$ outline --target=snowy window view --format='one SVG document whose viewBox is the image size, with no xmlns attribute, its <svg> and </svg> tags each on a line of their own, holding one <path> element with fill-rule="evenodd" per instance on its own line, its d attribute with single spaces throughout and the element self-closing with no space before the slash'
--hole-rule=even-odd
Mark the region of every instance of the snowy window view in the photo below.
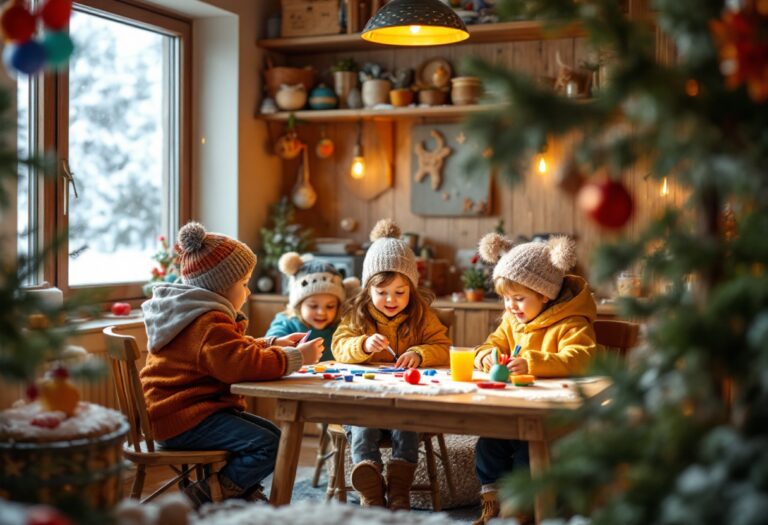
<svg viewBox="0 0 768 525">
<path fill-rule="evenodd" d="M 69 189 L 69 286 L 75 286 L 147 281 L 158 234 L 168 235 L 170 188 L 175 187 L 176 128 L 169 115 L 177 115 L 171 88 L 176 75 L 173 64 L 177 63 L 169 50 L 174 49 L 173 38 L 128 24 L 77 11 L 72 16 L 70 29 L 76 48 L 69 66 L 69 164 L 76 186 Z"/>
<path fill-rule="evenodd" d="M 34 187 L 30 185 L 31 180 L 28 166 L 20 163 L 18 167 L 17 202 L 17 253 L 20 259 L 24 260 L 33 255 L 31 248 L 33 236 L 31 231 L 34 227 L 29 217 L 34 211 L 30 204 L 30 199 L 34 194 Z M 20 75 L 17 81 L 17 150 L 20 159 L 28 158 L 30 154 L 30 83 L 26 76 Z M 29 281 L 23 284 L 34 284 Z"/>
</svg>

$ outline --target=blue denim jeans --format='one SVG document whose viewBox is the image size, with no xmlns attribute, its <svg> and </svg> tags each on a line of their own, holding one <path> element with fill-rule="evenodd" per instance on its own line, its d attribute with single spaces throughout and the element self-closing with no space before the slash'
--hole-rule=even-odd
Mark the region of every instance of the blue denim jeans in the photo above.
<svg viewBox="0 0 768 525">
<path fill-rule="evenodd" d="M 528 468 L 529 462 L 528 443 L 525 441 L 487 438 L 480 438 L 476 445 L 476 473 L 482 485 L 494 484 L 505 474 L 515 469 Z"/>
<path fill-rule="evenodd" d="M 392 457 L 405 460 L 417 464 L 419 440 L 418 433 L 409 431 L 391 430 L 351 426 L 345 426 L 353 464 L 356 464 L 364 460 L 372 460 L 382 465 L 381 453 L 379 448 L 381 441 L 385 438 L 390 438 L 392 445 Z"/>
<path fill-rule="evenodd" d="M 246 492 L 255 487 L 274 470 L 281 430 L 269 421 L 249 413 L 231 410 L 224 410 L 208 417 L 194 428 L 159 443 L 164 447 L 171 449 L 190 450 L 205 450 L 209 449 L 228 450 L 231 454 L 229 460 L 220 473 Z"/>
</svg>

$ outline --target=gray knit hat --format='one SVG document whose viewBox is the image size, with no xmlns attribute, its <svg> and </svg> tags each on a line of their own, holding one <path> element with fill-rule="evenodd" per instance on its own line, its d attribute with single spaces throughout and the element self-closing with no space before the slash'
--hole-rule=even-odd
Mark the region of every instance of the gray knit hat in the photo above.
<svg viewBox="0 0 768 525">
<path fill-rule="evenodd" d="M 224 292 L 240 280 L 250 275 L 256 265 L 257 257 L 246 244 L 222 234 L 208 233 L 200 223 L 190 222 L 181 228 L 178 234 L 176 250 L 179 255 L 179 262 L 181 277 L 183 283 L 217 292 Z"/>
<path fill-rule="evenodd" d="M 400 239 L 400 228 L 390 219 L 381 219 L 373 228 L 370 235 L 370 240 L 374 242 L 369 248 L 364 259 L 362 277 L 363 287 L 367 287 L 369 279 L 378 273 L 390 271 L 398 272 L 404 275 L 413 283 L 414 287 L 418 286 L 419 276 L 415 256 L 406 242 Z"/>
<path fill-rule="evenodd" d="M 279 270 L 289 277 L 290 288 L 289 297 L 289 307 L 295 308 L 305 299 L 310 296 L 320 294 L 329 294 L 338 298 L 341 303 L 360 287 L 360 281 L 355 276 L 343 279 L 341 273 L 331 264 L 314 259 L 310 253 L 302 256 L 295 252 L 288 252 L 281 256 L 278 263 Z"/>
<path fill-rule="evenodd" d="M 555 299 L 560 292 L 565 272 L 576 263 L 575 242 L 566 236 L 551 237 L 547 242 L 532 242 L 515 245 L 511 241 L 496 233 L 491 233 L 483 237 L 479 244 L 479 254 L 488 263 L 496 263 L 493 273 L 493 278 L 503 277 L 527 287 L 551 299 Z"/>
</svg>

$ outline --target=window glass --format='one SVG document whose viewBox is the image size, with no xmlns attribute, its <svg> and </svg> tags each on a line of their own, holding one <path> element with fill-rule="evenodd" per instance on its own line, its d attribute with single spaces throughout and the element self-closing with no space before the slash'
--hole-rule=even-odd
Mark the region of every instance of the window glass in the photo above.
<svg viewBox="0 0 768 525">
<path fill-rule="evenodd" d="M 31 263 L 31 258 L 36 255 L 35 247 L 38 230 L 38 222 L 36 218 L 37 208 L 34 204 L 38 195 L 37 188 L 37 179 L 34 175 L 34 170 L 23 161 L 28 159 L 34 151 L 33 128 L 31 124 L 33 118 L 32 111 L 34 107 L 31 101 L 33 93 L 31 89 L 32 83 L 26 75 L 19 75 L 16 81 L 16 100 L 17 114 L 16 131 L 18 156 L 21 161 L 18 165 L 17 192 L 17 254 L 21 263 L 18 269 L 24 285 L 33 285 L 38 283 L 37 273 Z"/>
</svg>

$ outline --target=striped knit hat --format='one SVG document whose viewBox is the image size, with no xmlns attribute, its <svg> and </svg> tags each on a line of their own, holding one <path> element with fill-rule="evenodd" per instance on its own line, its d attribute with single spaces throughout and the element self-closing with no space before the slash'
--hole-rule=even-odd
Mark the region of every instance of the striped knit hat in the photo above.
<svg viewBox="0 0 768 525">
<path fill-rule="evenodd" d="M 189 285 L 207 289 L 215 292 L 224 292 L 240 280 L 250 275 L 256 264 L 256 256 L 246 244 L 221 234 L 207 232 L 201 223 L 189 222 L 180 229 L 176 249 L 179 254 L 179 263 L 182 282 Z"/>
</svg>

